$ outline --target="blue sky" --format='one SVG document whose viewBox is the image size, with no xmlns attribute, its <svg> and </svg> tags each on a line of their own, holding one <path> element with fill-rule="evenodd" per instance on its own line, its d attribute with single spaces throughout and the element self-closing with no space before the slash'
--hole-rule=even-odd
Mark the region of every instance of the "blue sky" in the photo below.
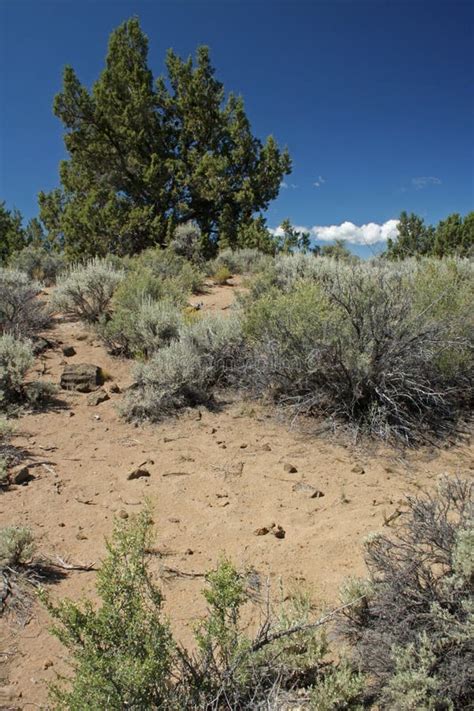
<svg viewBox="0 0 474 711">
<path fill-rule="evenodd" d="M 289 147 L 294 167 L 267 215 L 269 226 L 276 227 L 287 216 L 297 225 L 314 228 L 313 235 L 327 240 L 340 234 L 355 243 L 376 242 L 371 249 L 380 250 L 386 237 L 402 209 L 416 212 L 432 223 L 455 211 L 465 213 L 474 208 L 474 1 L 401 0 L 129 0 L 0 0 L 0 198 L 29 218 L 37 213 L 36 194 L 58 185 L 58 162 L 64 155 L 61 124 L 52 114 L 52 99 L 61 86 L 62 67 L 71 63 L 83 83 L 90 87 L 103 66 L 109 33 L 122 21 L 137 14 L 150 42 L 149 62 L 156 75 L 162 72 L 165 53 L 170 46 L 186 57 L 199 44 L 208 44 L 217 74 L 228 90 L 243 94 L 254 132 L 262 138 L 272 132 L 280 143 Z"/>
</svg>

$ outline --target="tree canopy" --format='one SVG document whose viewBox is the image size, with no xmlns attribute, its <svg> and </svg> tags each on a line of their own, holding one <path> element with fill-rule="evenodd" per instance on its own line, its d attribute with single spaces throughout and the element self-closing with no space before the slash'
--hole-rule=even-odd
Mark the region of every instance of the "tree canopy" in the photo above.
<svg viewBox="0 0 474 711">
<path fill-rule="evenodd" d="M 220 240 L 231 246 L 238 246 L 238 233 L 278 195 L 281 178 L 290 172 L 291 164 L 288 152 L 280 149 L 271 135 L 264 144 L 252 134 L 242 98 L 231 94 L 226 97 L 223 84 L 216 79 L 207 46 L 198 47 L 195 59 L 183 59 L 170 49 L 166 61 L 167 75 L 154 79 L 147 63 L 148 40 L 134 17 L 123 23 L 111 35 L 104 69 L 90 91 L 82 85 L 71 66 L 64 69 L 62 90 L 54 99 L 54 112 L 66 128 L 65 143 L 69 157 L 60 164 L 61 188 L 39 195 L 41 219 L 53 236 L 61 238 L 70 256 L 113 253 L 132 254 L 154 244 L 164 245 L 173 226 L 193 220 L 201 229 L 205 248 L 210 253 Z"/>
<path fill-rule="evenodd" d="M 396 240 L 388 239 L 386 256 L 391 259 L 401 259 L 412 256 L 435 256 L 439 257 L 450 256 L 468 257 L 474 255 L 474 212 L 468 213 L 464 218 L 457 213 L 450 214 L 445 220 L 441 220 L 436 227 L 426 224 L 422 218 L 413 213 L 409 214 L 402 212 L 400 216 L 398 227 L 398 236 Z"/>
</svg>

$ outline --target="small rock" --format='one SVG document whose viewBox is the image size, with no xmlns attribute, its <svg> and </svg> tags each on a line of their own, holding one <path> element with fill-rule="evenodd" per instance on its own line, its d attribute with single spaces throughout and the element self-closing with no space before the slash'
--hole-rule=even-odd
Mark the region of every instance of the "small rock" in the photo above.
<svg viewBox="0 0 474 711">
<path fill-rule="evenodd" d="M 88 336 L 87 334 L 84 333 L 76 335 L 76 340 L 80 341 L 84 341 L 87 340 Z"/>
<path fill-rule="evenodd" d="M 272 449 L 269 443 L 265 443 L 261 446 L 261 450 L 264 451 L 272 451 Z"/>
<path fill-rule="evenodd" d="M 194 551 L 192 549 L 188 548 L 185 552 L 186 555 L 193 555 L 194 553 Z"/>
<path fill-rule="evenodd" d="M 88 396 L 87 401 L 88 406 L 97 406 L 102 403 L 110 399 L 110 397 L 106 391 L 101 389 L 92 393 Z"/>
<path fill-rule="evenodd" d="M 54 665 L 53 661 L 49 659 L 45 661 L 43 665 L 43 669 L 46 670 Z"/>
<path fill-rule="evenodd" d="M 68 417 L 70 418 L 75 416 L 75 413 L 74 412 L 70 410 L 69 412 L 68 410 Z"/>
<path fill-rule="evenodd" d="M 285 538 L 286 534 L 285 530 L 279 525 L 272 530 L 273 535 L 277 538 L 281 539 Z"/>
<path fill-rule="evenodd" d="M 129 514 L 124 510 L 123 509 L 118 512 L 118 517 L 122 519 L 127 519 L 129 518 Z"/>
<path fill-rule="evenodd" d="M 311 485 L 305 482 L 298 482 L 292 487 L 292 491 L 307 494 L 309 498 L 319 498 L 324 497 L 324 493 Z"/>
<path fill-rule="evenodd" d="M 33 342 L 33 351 L 34 355 L 38 355 L 42 353 L 46 350 L 51 347 L 51 343 L 43 337 L 36 337 Z"/>
<path fill-rule="evenodd" d="M 363 474 L 365 473 L 365 469 L 360 465 L 355 465 L 351 470 L 353 473 L 362 475 Z"/>
<path fill-rule="evenodd" d="M 81 531 L 79 531 L 76 535 L 76 539 L 79 540 L 87 540 L 87 537 L 85 533 Z"/>
<path fill-rule="evenodd" d="M 286 463 L 284 466 L 284 471 L 288 473 L 297 473 L 298 470 L 297 467 L 289 463 Z"/>
<path fill-rule="evenodd" d="M 175 517 L 171 517 L 167 520 L 172 523 L 180 523 L 180 519 Z"/>
<path fill-rule="evenodd" d="M 75 355 L 76 355 L 76 351 L 73 346 L 67 346 L 67 345 L 62 347 L 62 352 L 65 357 L 71 357 Z"/>
<path fill-rule="evenodd" d="M 116 383 L 111 383 L 108 389 L 110 393 L 116 394 L 121 392 L 121 390 L 118 384 Z"/>
<path fill-rule="evenodd" d="M 67 364 L 64 368 L 60 381 L 61 388 L 80 392 L 91 392 L 95 390 L 103 384 L 103 376 L 100 367 L 92 364 L 83 363 L 79 364 Z"/>
<path fill-rule="evenodd" d="M 243 449 L 247 448 L 248 446 L 248 444 L 246 443 L 242 443 L 241 445 L 240 443 L 240 448 Z"/>
<path fill-rule="evenodd" d="M 267 535 L 270 531 L 271 530 L 267 527 L 263 527 L 259 528 L 254 531 L 254 535 L 258 536 L 262 536 Z"/>
<path fill-rule="evenodd" d="M 26 485 L 35 478 L 30 472 L 27 466 L 22 466 L 21 468 L 15 471 L 11 474 L 10 479 L 13 484 L 20 485 Z"/>
</svg>

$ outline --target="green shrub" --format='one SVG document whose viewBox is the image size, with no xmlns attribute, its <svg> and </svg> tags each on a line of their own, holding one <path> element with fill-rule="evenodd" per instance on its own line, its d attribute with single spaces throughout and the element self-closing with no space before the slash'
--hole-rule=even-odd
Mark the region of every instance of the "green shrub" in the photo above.
<svg viewBox="0 0 474 711">
<path fill-rule="evenodd" d="M 473 593 L 474 589 L 474 512 L 473 483 L 456 478 L 443 478 L 436 495 L 422 495 L 408 498 L 408 510 L 392 536 L 379 534 L 369 538 L 366 544 L 366 559 L 371 578 L 357 586 L 354 582 L 345 590 L 344 603 L 364 596 L 364 600 L 346 610 L 342 631 L 347 640 L 354 645 L 354 651 L 371 682 L 368 692 L 381 709 L 407 711 L 422 709 L 467 709 L 474 698 L 474 650 L 472 644 L 474 629 Z"/>
<path fill-rule="evenodd" d="M 168 280 L 177 283 L 185 294 L 192 293 L 198 293 L 202 290 L 203 284 L 203 276 L 197 267 L 185 258 L 177 254 L 171 249 L 152 248 L 144 251 L 139 255 L 130 260 L 130 266 L 135 271 L 140 271 L 145 268 L 149 270 L 156 277 L 164 281 Z"/>
<path fill-rule="evenodd" d="M 233 250 L 229 249 L 222 250 L 213 261 L 209 263 L 209 274 L 212 274 L 222 267 L 226 267 L 233 274 L 254 274 L 262 271 L 272 265 L 274 259 L 256 249 L 246 248 Z"/>
<path fill-rule="evenodd" d="M 242 351 L 242 334 L 238 317 L 225 318 L 217 316 L 206 316 L 198 321 L 182 325 L 179 332 L 179 339 L 160 349 L 147 363 L 138 365 L 135 370 L 135 384 L 123 400 L 123 414 L 127 419 L 136 420 L 149 419 L 155 421 L 183 407 L 211 402 L 215 388 L 229 383 Z"/>
<path fill-rule="evenodd" d="M 12 405 L 21 401 L 24 397 L 24 379 L 28 370 L 32 365 L 34 360 L 30 341 L 16 339 L 12 336 L 8 334 L 4 334 L 0 339 L 0 411 L 5 412 Z"/>
<path fill-rule="evenodd" d="M 227 284 L 228 280 L 232 275 L 231 271 L 225 266 L 221 266 L 213 273 L 212 278 L 215 284 L 219 285 L 223 285 Z"/>
<path fill-rule="evenodd" d="M 382 438 L 397 437 L 410 442 L 451 431 L 472 403 L 474 375 L 474 318 L 471 306 L 474 298 L 473 267 L 453 268 L 428 262 L 403 264 L 396 267 L 376 263 L 345 265 L 340 262 L 299 255 L 278 260 L 279 265 L 261 289 L 246 299 L 244 329 L 252 349 L 247 376 L 256 393 L 271 393 L 277 402 L 294 407 L 296 412 L 328 416 Z M 310 259 L 319 266 L 308 273 L 307 264 Z"/>
<path fill-rule="evenodd" d="M 110 320 L 99 327 L 99 332 L 109 348 L 112 352 L 132 357 L 148 358 L 160 348 L 178 338 L 179 330 L 183 322 L 182 311 L 168 300 L 155 301 L 146 298 L 133 310 L 118 306 Z"/>
<path fill-rule="evenodd" d="M 169 702 L 174 646 L 169 628 L 162 615 L 162 595 L 150 577 L 145 551 L 149 545 L 150 525 L 148 514 L 144 513 L 133 520 L 132 526 L 117 523 L 111 540 L 107 544 L 107 555 L 97 575 L 97 590 L 102 603 L 97 609 L 89 602 L 78 605 L 68 599 L 56 605 L 44 597 L 48 608 L 56 622 L 53 631 L 70 652 L 74 661 L 74 675 L 68 686 L 54 686 L 51 692 L 56 708 L 71 711 L 85 711 L 91 709 L 133 709 L 170 708 Z"/>
<path fill-rule="evenodd" d="M 35 550 L 33 535 L 29 529 L 21 526 L 11 526 L 0 529 L 0 569 L 7 568 L 16 569 L 25 565 L 29 562 Z"/>
<path fill-rule="evenodd" d="M 198 262 L 202 259 L 201 250 L 201 244 L 202 236 L 199 228 L 194 222 L 189 222 L 177 226 L 173 233 L 173 237 L 170 243 L 169 248 L 176 254 L 190 261 Z"/>
<path fill-rule="evenodd" d="M 125 275 L 123 270 L 118 270 L 106 260 L 95 259 L 86 264 L 74 266 L 58 278 L 58 283 L 53 295 L 53 305 L 65 314 L 79 319 L 87 323 L 96 323 L 101 319 L 107 319 L 110 314 L 111 301 L 115 291 Z"/>
<path fill-rule="evenodd" d="M 30 280 L 37 280 L 48 285 L 54 284 L 60 272 L 64 269 L 65 265 L 64 255 L 60 253 L 50 251 L 40 246 L 30 245 L 13 254 L 9 262 L 9 266 L 14 269 L 24 272 Z"/>
<path fill-rule="evenodd" d="M 315 701 L 311 708 L 318 710 L 334 708 L 347 709 L 360 698 L 360 683 L 346 662 L 334 669 L 327 658 L 328 650 L 327 640 L 320 632 L 321 622 L 310 620 L 310 604 L 301 595 L 279 605 L 278 614 L 274 615 L 270 603 L 263 612 L 263 620 L 255 636 L 251 636 L 242 618 L 246 607 L 252 604 L 246 574 L 240 572 L 225 558 L 207 575 L 204 596 L 207 603 L 207 613 L 195 626 L 196 645 L 192 652 L 174 643 L 168 624 L 162 617 L 162 596 L 151 577 L 145 551 L 150 547 L 150 515 L 143 513 L 127 522 L 117 523 L 111 540 L 107 545 L 107 556 L 99 571 L 97 589 L 101 603 L 95 607 L 88 601 L 78 604 L 67 600 L 55 605 L 43 593 L 43 598 L 55 621 L 54 632 L 72 655 L 73 676 L 52 689 L 53 708 L 80 711 L 88 709 L 151 709 L 200 711 L 204 709 L 246 711 L 268 708 L 288 708 L 287 701 L 298 701 L 298 689 L 310 690 Z M 327 699 L 337 699 L 339 706 L 330 706 Z"/>
<path fill-rule="evenodd" d="M 50 322 L 50 312 L 38 298 L 42 287 L 36 282 L 30 281 L 27 275 L 20 271 L 13 269 L 0 269 L 0 334 L 9 333 L 16 336 L 25 338 L 33 336 L 47 327 Z"/>
</svg>

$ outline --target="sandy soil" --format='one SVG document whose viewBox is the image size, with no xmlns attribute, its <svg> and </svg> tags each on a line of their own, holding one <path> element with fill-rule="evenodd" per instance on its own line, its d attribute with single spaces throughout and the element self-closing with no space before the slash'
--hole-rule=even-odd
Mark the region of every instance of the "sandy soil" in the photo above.
<svg viewBox="0 0 474 711">
<path fill-rule="evenodd" d="M 474 452 L 470 445 L 405 453 L 385 448 L 357 446 L 280 422 L 262 406 L 232 398 L 222 402 L 219 411 L 194 410 L 159 425 L 138 427 L 123 422 L 115 409 L 123 395 L 111 392 L 109 400 L 95 407 L 87 405 L 87 395 L 59 391 L 59 406 L 20 418 L 13 444 L 25 449 L 35 477 L 28 485 L 14 487 L 0 494 L 0 525 L 23 524 L 33 529 L 41 553 L 75 563 L 98 563 L 104 553 L 104 537 L 110 534 L 115 515 L 129 516 L 148 500 L 153 510 L 157 554 L 150 558 L 154 569 L 163 576 L 164 565 L 184 572 L 203 573 L 213 566 L 223 552 L 243 568 L 254 569 L 262 581 L 269 577 L 277 593 L 280 579 L 289 588 L 298 584 L 309 589 L 317 607 L 335 603 L 338 589 L 345 576 L 365 574 L 361 544 L 368 532 L 383 528 L 385 519 L 403 504 L 403 496 L 434 484 L 440 473 L 473 472 Z M 64 650 L 48 632 L 49 618 L 40 605 L 34 604 L 28 623 L 22 625 L 12 615 L 0 621 L 0 687 L 0 709 L 46 708 L 47 684 L 65 669 Z M 130 363 L 110 357 L 97 340 L 78 323 L 59 322 L 47 335 L 56 345 L 39 357 L 35 376 L 58 382 L 65 362 L 97 364 L 111 375 L 111 381 L 123 390 L 132 382 Z M 164 577 L 162 582 L 167 610 L 179 639 L 190 640 L 192 620 L 203 612 L 202 578 Z M 49 589 L 54 597 L 94 595 L 94 572 L 71 572 Z M 235 296 L 235 287 L 215 287 L 191 303 L 203 302 L 203 309 L 227 311 Z M 151 477 L 128 481 L 128 473 L 147 459 Z M 271 534 L 259 536 L 254 531 L 275 522 L 287 534 L 281 540 Z M 296 483 L 310 483 L 325 495 L 319 498 L 310 498 Z M 60 346 L 73 345 L 77 355 L 65 359 Z"/>
</svg>

